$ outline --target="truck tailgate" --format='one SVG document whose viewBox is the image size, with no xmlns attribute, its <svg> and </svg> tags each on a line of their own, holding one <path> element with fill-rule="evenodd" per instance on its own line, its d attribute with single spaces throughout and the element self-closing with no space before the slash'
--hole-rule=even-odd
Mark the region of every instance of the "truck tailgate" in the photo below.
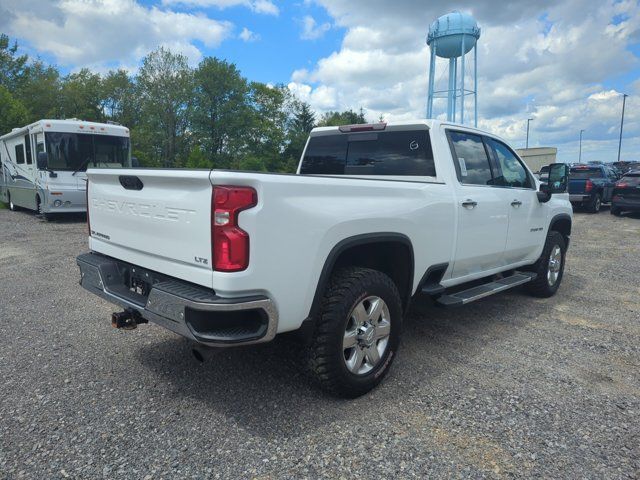
<svg viewBox="0 0 640 480">
<path fill-rule="evenodd" d="M 126 170 L 88 170 L 88 206 L 90 229 L 90 247 L 94 251 L 162 273 L 210 287 L 212 281 L 211 258 L 211 203 L 212 187 L 207 170 L 181 170 L 130 169 Z"/>
<path fill-rule="evenodd" d="M 569 194 L 581 194 L 585 193 L 586 180 L 584 179 L 570 179 L 568 188 Z"/>
</svg>

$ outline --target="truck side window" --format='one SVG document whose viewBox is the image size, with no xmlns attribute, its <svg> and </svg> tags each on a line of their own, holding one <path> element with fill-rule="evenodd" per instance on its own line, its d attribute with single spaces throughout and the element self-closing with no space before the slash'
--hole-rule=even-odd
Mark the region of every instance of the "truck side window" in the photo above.
<svg viewBox="0 0 640 480">
<path fill-rule="evenodd" d="M 486 141 L 488 146 L 491 150 L 496 160 L 500 172 L 495 179 L 495 185 L 508 187 L 523 188 L 532 188 L 531 180 L 526 170 L 520 161 L 512 151 L 505 144 L 490 137 L 486 137 Z"/>
<path fill-rule="evenodd" d="M 347 150 L 347 135 L 328 135 L 326 136 L 318 136 L 310 138 L 301 168 L 300 174 L 313 174 L 340 175 L 344 174 Z"/>
<path fill-rule="evenodd" d="M 448 131 L 449 136 L 453 152 L 459 179 L 463 184 L 482 185 L 493 185 L 492 175 L 488 156 L 481 136 L 474 134 L 464 132 Z"/>
<path fill-rule="evenodd" d="M 24 146 L 23 144 L 19 144 L 15 146 L 16 162 L 18 164 L 25 164 Z"/>
</svg>

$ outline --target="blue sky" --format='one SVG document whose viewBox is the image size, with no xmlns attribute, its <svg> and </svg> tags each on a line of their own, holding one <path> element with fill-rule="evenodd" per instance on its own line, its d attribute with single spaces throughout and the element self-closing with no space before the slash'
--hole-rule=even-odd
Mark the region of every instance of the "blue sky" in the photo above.
<svg viewBox="0 0 640 480">
<path fill-rule="evenodd" d="M 209 54 L 235 63 L 249 80 L 287 84 L 292 91 L 318 111 L 364 107 L 369 118 L 402 119 L 424 117 L 429 49 L 424 42 L 430 22 L 455 8 L 474 14 L 483 31 L 479 43 L 479 112 L 480 126 L 504 137 L 518 148 L 525 142 L 526 118 L 532 117 L 530 146 L 558 146 L 560 159 L 570 161 L 577 157 L 579 129 L 584 129 L 583 158 L 589 160 L 616 160 L 622 91 L 629 94 L 622 158 L 640 159 L 640 9 L 637 0 L 518 0 L 504 1 L 396 0 L 310 0 L 288 1 L 266 0 L 0 0 L 0 30 L 17 39 L 26 51 L 60 67 L 64 73 L 86 67 L 103 73 L 112 68 L 125 68 L 134 74 L 143 56 L 160 45 L 185 54 L 193 66 Z M 443 116 L 443 109 L 436 108 L 436 115 Z"/>
</svg>

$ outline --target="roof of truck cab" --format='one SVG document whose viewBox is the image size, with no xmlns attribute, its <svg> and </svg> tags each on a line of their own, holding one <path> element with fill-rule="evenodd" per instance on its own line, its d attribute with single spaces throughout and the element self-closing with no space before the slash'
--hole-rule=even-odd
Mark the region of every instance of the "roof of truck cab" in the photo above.
<svg viewBox="0 0 640 480">
<path fill-rule="evenodd" d="M 38 130 L 56 132 L 98 134 L 129 137 L 129 129 L 124 126 L 116 124 L 93 122 L 76 119 L 42 119 L 23 127 L 14 129 L 10 132 L 4 135 L 0 136 L 0 139 L 7 139 L 19 135 L 23 135 L 29 131 Z"/>
<path fill-rule="evenodd" d="M 387 122 L 380 122 L 385 124 L 385 128 L 380 130 L 373 130 L 376 131 L 383 131 L 387 129 L 400 129 L 403 127 L 426 127 L 429 129 L 436 129 L 442 125 L 463 129 L 481 134 L 488 134 L 494 136 L 493 134 L 468 125 L 464 125 L 456 123 L 434 119 L 415 119 L 409 120 Z M 326 127 L 317 127 L 312 130 L 310 135 L 325 135 L 329 133 L 339 132 L 340 126 L 330 126 Z M 368 125 L 375 126 L 380 125 L 380 123 L 372 123 L 370 124 L 363 124 L 362 126 Z M 358 127 L 361 125 L 349 125 L 354 127 Z M 341 132 L 345 134 L 349 132 Z M 346 124 L 341 127 L 347 126 Z"/>
</svg>

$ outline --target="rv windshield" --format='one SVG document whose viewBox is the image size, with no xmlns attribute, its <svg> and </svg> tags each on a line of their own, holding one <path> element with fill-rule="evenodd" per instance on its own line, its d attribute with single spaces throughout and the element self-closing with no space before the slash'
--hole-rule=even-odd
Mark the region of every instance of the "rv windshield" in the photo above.
<svg viewBox="0 0 640 480">
<path fill-rule="evenodd" d="M 130 166 L 129 139 L 125 137 L 110 136 L 56 132 L 46 132 L 45 137 L 49 166 L 50 170 L 84 171 L 88 168 L 121 168 Z"/>
</svg>

